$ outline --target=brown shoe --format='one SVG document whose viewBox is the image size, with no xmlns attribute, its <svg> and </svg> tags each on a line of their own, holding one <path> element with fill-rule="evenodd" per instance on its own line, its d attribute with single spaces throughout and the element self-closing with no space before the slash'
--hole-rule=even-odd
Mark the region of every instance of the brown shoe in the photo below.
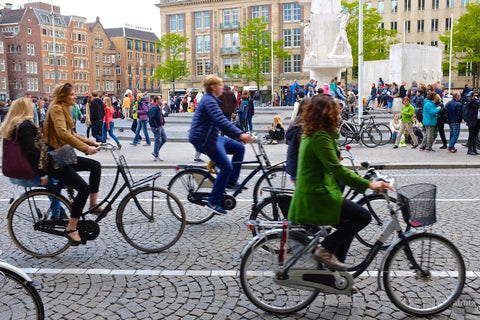
<svg viewBox="0 0 480 320">
<path fill-rule="evenodd" d="M 337 270 L 341 271 L 345 271 L 347 267 L 335 257 L 335 255 L 331 253 L 326 249 L 320 246 L 315 250 L 314 259 L 318 261 L 326 264 L 330 267 Z"/>
</svg>

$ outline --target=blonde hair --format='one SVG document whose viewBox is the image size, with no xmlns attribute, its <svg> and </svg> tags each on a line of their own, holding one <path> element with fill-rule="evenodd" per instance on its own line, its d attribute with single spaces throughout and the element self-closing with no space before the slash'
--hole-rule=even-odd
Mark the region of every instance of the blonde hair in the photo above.
<svg viewBox="0 0 480 320">
<path fill-rule="evenodd" d="M 1 128 L 2 138 L 10 138 L 12 134 L 16 127 L 25 121 L 32 121 L 33 117 L 33 113 L 32 104 L 31 100 L 27 98 L 21 98 L 14 101 L 7 114 L 2 124 Z"/>
<path fill-rule="evenodd" d="M 143 99 L 144 95 L 143 97 L 143 93 L 139 92 L 137 94 L 137 101 L 140 97 L 140 99 Z"/>
<path fill-rule="evenodd" d="M 112 106 L 111 99 L 112 98 L 106 97 L 104 98 L 104 102 L 107 107 L 111 107 Z"/>
<path fill-rule="evenodd" d="M 212 92 L 214 87 L 224 82 L 223 81 L 223 80 L 217 76 L 215 75 L 209 75 L 204 79 L 202 84 L 205 89 L 205 90 L 207 93 L 211 93 Z"/>
<path fill-rule="evenodd" d="M 284 130 L 284 126 L 281 120 L 281 117 L 279 115 L 275 115 L 277 116 L 274 116 L 274 126 L 275 128 L 277 124 L 281 124 L 280 125 Z"/>
</svg>

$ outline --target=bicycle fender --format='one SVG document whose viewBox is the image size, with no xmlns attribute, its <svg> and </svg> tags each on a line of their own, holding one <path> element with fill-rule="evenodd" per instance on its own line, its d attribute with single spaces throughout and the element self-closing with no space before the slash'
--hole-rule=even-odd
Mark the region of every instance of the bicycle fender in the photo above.
<svg viewBox="0 0 480 320">
<path fill-rule="evenodd" d="M 382 284 L 381 277 L 383 273 L 384 264 L 386 259 L 390 253 L 396 246 L 400 245 L 401 239 L 397 238 L 386 250 L 383 256 L 378 269 L 379 271 L 377 275 L 377 288 L 376 292 L 383 289 Z M 426 231 L 422 230 L 411 230 L 407 232 L 406 231 L 405 235 L 406 239 L 411 237 L 422 233 L 426 233 Z"/>
<path fill-rule="evenodd" d="M 33 282 L 33 280 L 22 270 L 4 261 L 0 260 L 0 268 L 6 269 L 16 274 L 22 278 L 27 282 Z"/>
<path fill-rule="evenodd" d="M 258 234 L 250 240 L 247 243 L 242 250 L 239 257 L 237 258 L 239 259 L 243 258 L 246 253 L 248 250 L 256 245 L 265 238 L 272 234 L 278 233 L 279 232 L 283 232 L 281 228 L 279 229 L 272 229 L 262 232 Z"/>
</svg>

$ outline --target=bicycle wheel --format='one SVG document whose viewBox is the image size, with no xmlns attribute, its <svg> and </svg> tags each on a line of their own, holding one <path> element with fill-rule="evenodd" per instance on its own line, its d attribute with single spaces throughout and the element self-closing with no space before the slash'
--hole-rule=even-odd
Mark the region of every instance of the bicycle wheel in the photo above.
<svg viewBox="0 0 480 320">
<path fill-rule="evenodd" d="M 340 147 L 342 147 L 352 142 L 355 136 L 356 130 L 355 126 L 353 124 L 346 122 L 345 122 L 340 125 L 338 133 L 339 133 L 339 137 L 336 139 L 337 143 Z"/>
<path fill-rule="evenodd" d="M 253 195 L 253 200 L 255 204 L 270 196 L 270 192 L 263 190 L 264 187 L 268 187 L 272 188 L 281 189 L 293 190 L 295 186 L 291 180 L 289 175 L 285 172 L 285 167 L 282 165 L 271 169 L 264 173 L 257 181 L 254 188 Z"/>
<path fill-rule="evenodd" d="M 2 267 L 0 267 L 0 313 L 3 319 L 33 319 L 42 320 L 45 318 L 44 311 L 44 306 L 41 297 L 31 282 L 27 281 L 22 277 L 10 270 Z"/>
<path fill-rule="evenodd" d="M 11 238 L 17 247 L 27 254 L 36 257 L 50 257 L 55 256 L 65 251 L 70 245 L 69 239 L 63 235 L 64 230 L 67 225 L 68 221 L 57 221 L 49 220 L 51 216 L 54 199 L 59 202 L 69 217 L 71 210 L 70 205 L 68 200 L 62 196 L 46 190 L 39 189 L 29 191 L 20 196 L 10 207 L 7 218 L 7 224 L 9 233 Z"/>
<path fill-rule="evenodd" d="M 392 138 L 392 134 L 391 129 L 387 125 L 379 123 L 377 123 L 375 124 L 378 130 L 380 131 L 382 135 L 382 139 L 380 145 L 385 145 L 391 142 Z"/>
<path fill-rule="evenodd" d="M 318 290 L 306 288 L 287 287 L 277 283 L 275 279 L 276 273 L 279 269 L 278 256 L 281 242 L 282 232 L 280 229 L 278 233 L 274 233 L 266 236 L 258 243 L 250 247 L 246 252 L 242 258 L 240 268 L 240 278 L 242 287 L 249 300 L 258 307 L 266 311 L 274 313 L 285 314 L 295 312 L 308 306 L 318 296 Z M 285 261 L 287 261 L 308 244 L 308 240 L 300 234 L 290 230 L 288 240 L 285 246 Z M 317 269 L 318 265 L 313 259 L 311 254 L 308 253 L 299 258 L 294 267 L 304 269 Z"/>
<path fill-rule="evenodd" d="M 281 221 L 288 218 L 288 213 L 289 207 L 292 197 L 291 195 L 276 195 L 267 198 L 263 200 L 253 209 L 249 219 L 252 220 Z M 257 233 L 257 229 L 252 227 L 252 233 L 254 237 Z"/>
<path fill-rule="evenodd" d="M 210 173 L 203 169 L 192 168 L 194 169 L 188 169 L 178 172 L 170 181 L 168 185 L 168 189 L 179 198 L 184 207 L 187 214 L 185 219 L 187 224 L 199 224 L 208 221 L 215 215 L 211 210 L 204 207 L 207 203 L 209 194 L 210 194 L 215 180 Z M 168 204 L 170 205 L 170 200 L 168 200 Z"/>
<path fill-rule="evenodd" d="M 365 196 L 356 202 L 361 206 L 365 207 L 372 215 L 372 220 L 365 228 L 358 232 L 355 236 L 362 244 L 370 248 L 372 248 L 382 232 L 384 227 L 391 217 L 386 201 L 383 195 L 379 194 Z M 397 238 L 396 233 L 392 233 L 382 247 L 382 249 L 386 249 Z M 401 225 L 403 230 L 407 231 L 410 229 L 410 225 L 406 224 L 403 219 L 398 219 Z M 393 203 L 397 202 L 396 198 L 389 197 L 389 201 Z M 404 224 L 406 228 L 403 228 Z"/>
<path fill-rule="evenodd" d="M 361 140 L 364 145 L 370 148 L 373 148 L 381 144 L 382 140 L 382 134 L 380 130 L 374 125 L 368 127 L 363 130 L 362 131 L 361 136 Z"/>
<path fill-rule="evenodd" d="M 465 280 L 465 264 L 459 251 L 449 240 L 439 235 L 427 233 L 422 233 L 407 237 L 408 245 L 402 242 L 396 245 L 387 256 L 383 270 L 383 281 L 387 295 L 398 308 L 406 313 L 424 316 L 436 314 L 448 308 L 459 296 L 462 291 Z M 422 271 L 413 265 L 407 253 L 410 248 L 414 260 L 420 267 Z"/>
<path fill-rule="evenodd" d="M 148 186 L 144 186 L 134 190 L 125 197 L 121 202 L 118 209 L 116 217 L 117 228 L 128 243 L 138 250 L 150 253 L 156 253 L 161 252 L 171 247 L 179 240 L 183 233 L 185 226 L 185 211 L 180 201 L 174 194 L 167 190 L 158 187 Z"/>
</svg>

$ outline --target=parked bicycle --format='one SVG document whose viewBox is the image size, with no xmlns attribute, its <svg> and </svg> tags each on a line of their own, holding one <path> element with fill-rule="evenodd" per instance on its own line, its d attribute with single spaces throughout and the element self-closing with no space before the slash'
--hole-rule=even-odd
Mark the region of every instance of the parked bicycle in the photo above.
<svg viewBox="0 0 480 320">
<path fill-rule="evenodd" d="M 372 148 L 380 145 L 384 145 L 391 141 L 392 134 L 390 129 L 387 125 L 375 122 L 375 116 L 371 115 L 368 117 L 363 117 L 361 123 L 357 124 L 354 119 L 348 120 L 342 120 L 338 131 L 339 135 L 337 142 L 340 147 L 345 146 L 355 140 L 356 143 L 362 142 L 366 147 Z"/>
<path fill-rule="evenodd" d="M 155 185 L 157 179 L 161 176 L 161 171 L 137 181 L 133 179 L 124 156 L 119 154 L 116 146 L 109 143 L 102 145 L 97 149 L 110 151 L 117 165 L 115 180 L 107 196 L 96 206 L 91 208 L 83 213 L 78 224 L 79 235 L 88 241 L 96 239 L 100 232 L 99 222 L 104 219 L 112 209 L 112 205 L 126 188 L 128 193 L 121 199 L 116 212 L 116 224 L 119 231 L 127 242 L 136 249 L 150 253 L 161 252 L 171 247 L 180 239 L 185 227 L 185 212 L 181 202 L 176 196 L 169 191 Z M 48 257 L 55 256 L 65 251 L 71 244 L 64 231 L 69 221 L 51 220 L 52 204 L 58 200 L 69 216 L 73 195 L 73 190 L 67 188 L 69 200 L 61 194 L 61 185 L 58 192 L 50 191 L 42 188 L 27 190 L 14 201 L 10 206 L 7 218 L 9 234 L 16 246 L 24 252 L 35 257 Z M 112 195 L 117 188 L 120 175 L 124 182 L 113 196 Z M 95 209 L 104 206 L 102 213 L 95 215 Z M 95 220 L 87 219 L 87 214 L 92 214 Z"/>
<path fill-rule="evenodd" d="M 180 164 L 175 167 L 177 174 L 171 179 L 168 185 L 168 189 L 178 196 L 185 207 L 187 213 L 186 220 L 187 224 L 199 224 L 210 220 L 215 214 L 209 209 L 205 207 L 215 179 L 214 175 L 205 166 L 189 165 L 182 165 Z M 289 188 L 293 188 L 293 184 L 285 170 L 285 161 L 280 162 L 272 165 L 265 150 L 261 140 L 256 139 L 257 151 L 253 143 L 251 145 L 256 157 L 255 161 L 242 161 L 237 163 L 246 164 L 258 164 L 251 173 L 239 183 L 238 187 L 234 190 L 232 194 L 224 194 L 222 201 L 222 207 L 227 210 L 233 210 L 236 206 L 236 196 L 242 192 L 245 186 L 257 173 L 262 172 L 255 185 L 253 191 L 253 203 L 257 203 L 269 194 L 264 192 L 264 187 Z"/>
<path fill-rule="evenodd" d="M 345 271 L 330 270 L 324 264 L 316 262 L 313 257 L 313 252 L 322 237 L 328 234 L 327 227 L 323 227 L 312 237 L 303 225 L 290 224 L 286 222 L 250 222 L 255 228 L 271 228 L 274 224 L 276 229 L 268 229 L 256 236 L 246 244 L 241 253 L 240 277 L 242 288 L 249 299 L 258 307 L 269 312 L 282 314 L 295 312 L 306 307 L 319 295 L 352 293 L 353 279 L 361 275 L 375 258 L 390 235 L 396 232 L 399 237 L 386 251 L 379 267 L 378 278 L 379 288 L 382 283 L 388 296 L 395 306 L 406 313 L 423 316 L 433 315 L 450 307 L 461 294 L 465 281 L 465 266 L 463 258 L 455 245 L 443 236 L 422 230 L 404 232 L 399 222 L 398 213 L 402 214 L 404 221 L 414 228 L 426 227 L 436 222 L 435 198 L 436 186 L 429 184 L 416 184 L 403 187 L 397 190 L 398 209 L 394 209 L 386 192 L 385 199 L 389 207 L 391 217 L 377 241 L 360 264 L 349 268 Z"/>
<path fill-rule="evenodd" d="M 45 319 L 44 305 L 40 296 L 35 287 L 40 284 L 34 281 L 24 272 L 20 269 L 0 259 L 0 314 L 3 319 L 34 319 L 41 320 Z"/>
<path fill-rule="evenodd" d="M 374 246 L 376 240 L 381 233 L 384 226 L 390 217 L 390 213 L 387 206 L 383 195 L 376 193 L 361 193 L 351 188 L 347 188 L 344 192 L 344 198 L 355 201 L 360 205 L 365 207 L 371 214 L 373 220 L 366 227 L 356 234 L 356 238 L 364 245 L 370 248 Z M 269 191 L 271 195 L 252 207 L 252 212 L 250 216 L 250 220 L 280 221 L 288 218 L 288 212 L 294 189 L 269 188 L 265 186 L 264 191 Z M 380 179 L 393 184 L 394 179 L 382 174 L 375 167 L 371 167 L 369 161 L 365 161 L 360 164 L 366 171 L 362 177 L 368 180 L 376 180 Z M 344 159 L 349 160 L 352 166 L 352 170 L 359 175 L 361 175 L 355 163 L 355 158 L 350 145 L 347 145 L 344 150 L 348 152 L 349 155 L 344 156 Z M 393 234 L 385 242 L 383 249 L 386 249 L 395 239 L 395 235 Z M 410 229 L 409 224 L 402 224 L 402 228 L 406 231 Z M 389 201 L 395 203 L 396 199 L 390 195 Z M 253 227 L 252 232 L 255 237 L 256 229 Z"/>
</svg>

